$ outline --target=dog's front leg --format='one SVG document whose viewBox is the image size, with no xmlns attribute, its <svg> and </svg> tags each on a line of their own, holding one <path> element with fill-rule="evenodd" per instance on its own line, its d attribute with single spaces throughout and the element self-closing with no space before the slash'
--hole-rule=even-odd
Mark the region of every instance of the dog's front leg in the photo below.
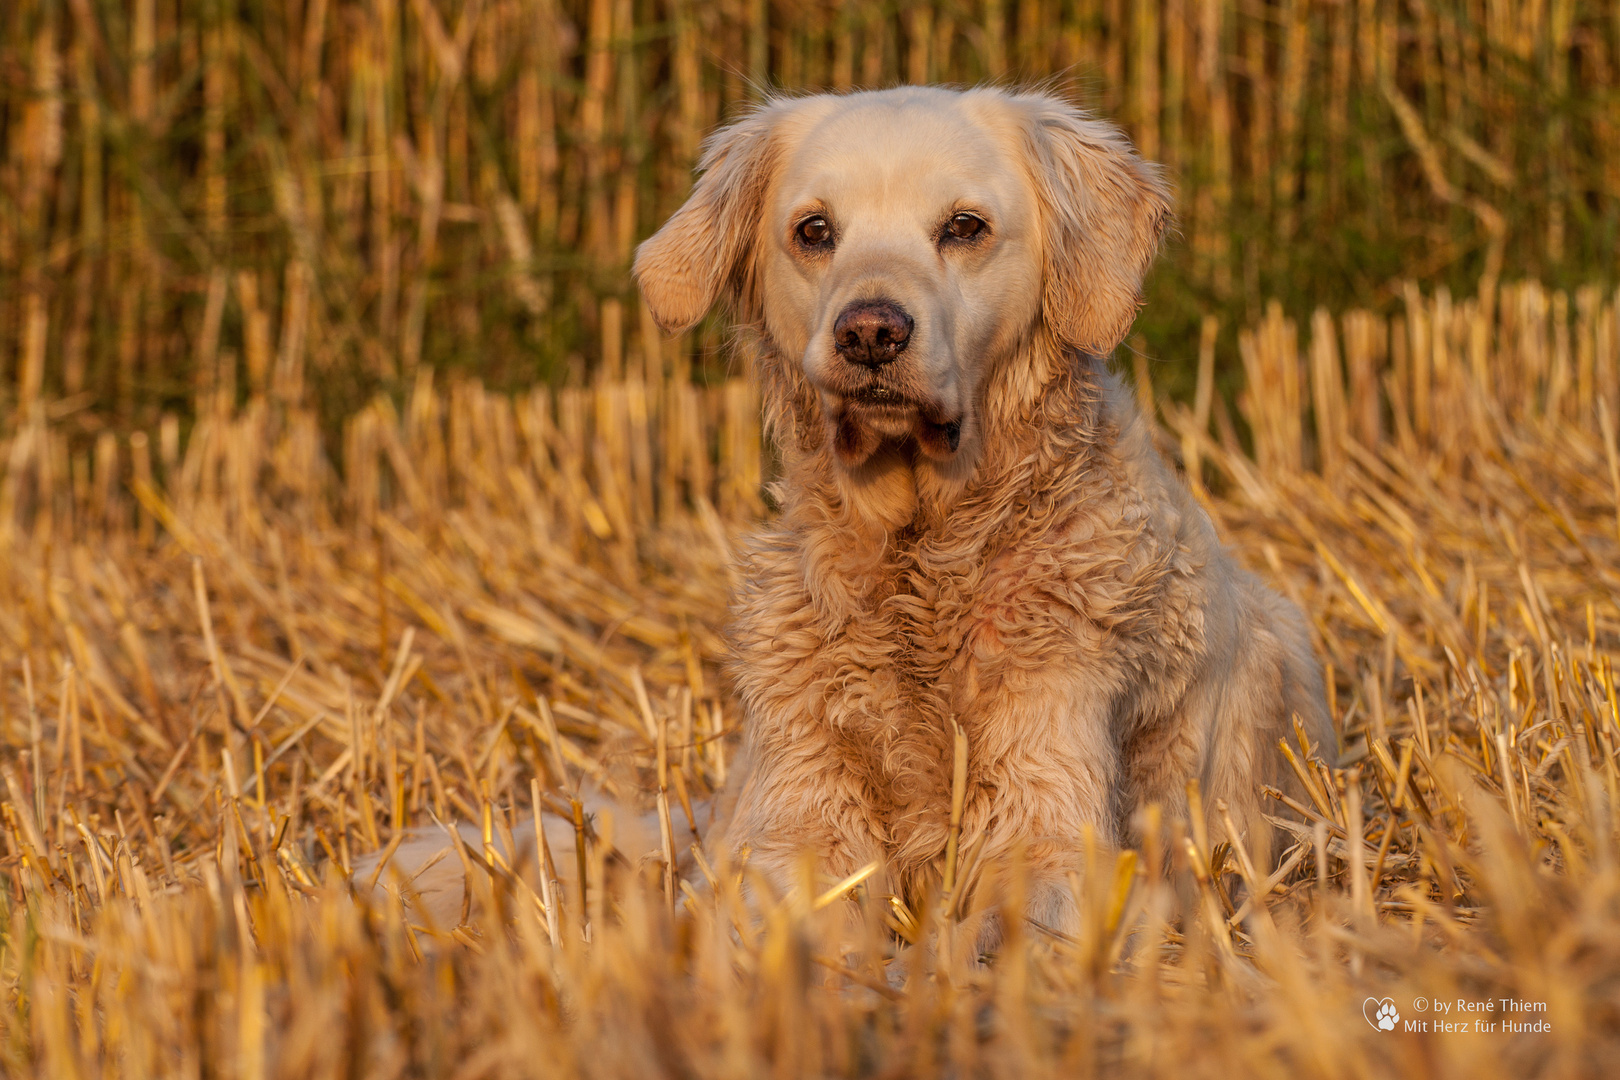
<svg viewBox="0 0 1620 1080">
<path fill-rule="evenodd" d="M 1107 698 L 1092 690 L 1095 672 L 1081 673 L 1058 665 L 1027 678 L 1019 693 L 1002 688 L 971 721 L 969 737 L 974 762 L 972 786 L 977 795 L 970 816 L 986 823 L 982 874 L 958 935 L 969 956 L 996 952 L 1006 934 L 1005 914 L 1014 910 L 1041 926 L 1071 936 L 1079 930 L 1080 915 L 1070 875 L 1083 872 L 1088 848 L 1111 853 L 1117 846 L 1120 757 L 1110 734 Z"/>
<path fill-rule="evenodd" d="M 1009 937 L 1031 929 L 1048 930 L 1072 937 L 1080 931 L 1080 914 L 1070 876 L 1082 866 L 1081 843 L 1072 839 L 1039 841 L 1002 854 L 984 874 L 964 906 L 965 913 L 952 929 L 952 954 L 972 965 L 998 954 Z M 1008 925 L 1015 914 L 1021 926 Z"/>
<path fill-rule="evenodd" d="M 743 871 L 745 883 L 759 875 L 775 898 L 763 896 L 750 886 L 757 902 L 770 902 L 807 887 L 815 894 L 830 880 L 840 880 L 873 862 L 885 861 L 878 820 L 869 797 L 831 749 L 800 745 L 803 752 L 788 757 L 759 755 L 752 746 L 745 750 L 731 779 L 736 793 L 707 846 L 731 861 L 732 869 Z M 843 953 L 858 951 L 864 943 L 864 921 L 855 903 L 832 905 L 830 918 L 840 924 L 832 931 Z M 869 886 L 882 892 L 887 886 L 878 879 Z"/>
</svg>

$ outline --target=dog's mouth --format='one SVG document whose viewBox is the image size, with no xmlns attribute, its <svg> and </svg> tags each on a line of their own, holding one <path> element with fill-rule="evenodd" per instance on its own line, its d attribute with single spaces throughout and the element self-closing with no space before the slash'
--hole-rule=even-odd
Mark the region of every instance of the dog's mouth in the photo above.
<svg viewBox="0 0 1620 1080">
<path fill-rule="evenodd" d="M 875 382 L 848 395 L 846 400 L 862 405 L 878 407 L 900 408 L 907 407 L 910 403 L 901 392 L 879 383 Z"/>
<path fill-rule="evenodd" d="M 874 377 L 863 384 L 843 390 L 824 390 L 823 394 L 836 451 L 841 463 L 850 468 L 860 467 L 885 445 L 899 446 L 912 441 L 924 455 L 938 461 L 949 460 L 960 450 L 965 418 L 959 411 L 947 410 L 935 401 L 920 398 Z"/>
</svg>

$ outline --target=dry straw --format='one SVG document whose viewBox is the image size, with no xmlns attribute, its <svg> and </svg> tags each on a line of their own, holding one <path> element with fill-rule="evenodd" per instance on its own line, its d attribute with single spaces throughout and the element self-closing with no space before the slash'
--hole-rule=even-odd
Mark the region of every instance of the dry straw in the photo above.
<svg viewBox="0 0 1620 1080">
<path fill-rule="evenodd" d="M 0 9 L 0 1065 L 5 1076 L 646 1075 L 1598 1075 L 1620 1055 L 1615 654 L 1620 650 L 1620 326 L 1613 287 L 1500 282 L 1508 267 L 1541 267 L 1549 283 L 1614 274 L 1620 25 L 1603 5 L 1189 0 L 798 5 L 751 0 L 330 0 L 254 5 L 18 0 Z M 834 882 L 808 863 L 797 891 L 776 897 L 743 867 L 684 860 L 697 805 L 726 781 L 738 718 L 718 669 L 734 545 L 765 510 L 757 400 L 715 328 L 663 343 L 628 288 L 630 247 L 684 196 L 701 136 L 771 86 L 792 88 L 1058 75 L 1171 166 L 1183 185 L 1183 236 L 1168 274 L 1213 310 L 1250 311 L 1232 346 L 1206 318 L 1190 408 L 1141 387 L 1195 488 L 1240 554 L 1309 614 L 1346 748 L 1287 747 L 1307 796 L 1278 872 L 1149 808 L 1139 851 L 1085 850 L 1073 934 L 1018 922 L 988 968 L 950 948 L 959 899 L 987 867 L 973 844 L 941 854 L 940 893 L 914 906 L 874 891 L 871 867 Z M 378 903 L 355 904 L 343 869 L 438 823 L 468 825 L 447 855 L 469 886 L 456 925 L 430 925 L 396 900 L 402 883 L 385 857 Z M 585 789 L 600 788 L 657 817 L 653 859 L 631 866 L 608 849 L 630 824 L 584 813 Z M 1417 999 L 1498 1003 L 1464 1036 L 1407 1033 Z M 575 844 L 517 860 L 512 831 L 538 820 Z M 1284 288 L 1291 303 L 1368 304 L 1299 324 L 1261 298 Z M 863 912 L 867 948 L 839 956 L 829 934 L 852 902 Z M 1475 296 L 1381 281 L 1484 278 Z M 1398 1002 L 1403 1031 L 1373 1030 L 1364 1004 Z M 1233 416 L 1216 384 L 1239 368 L 1248 380 Z"/>
<path fill-rule="evenodd" d="M 45 400 L 15 417 L 0 462 L 0 1065 L 8 1076 L 688 1075 L 1596 1075 L 1620 1050 L 1612 985 L 1619 975 L 1615 654 L 1620 640 L 1615 295 L 1517 283 L 1486 303 L 1408 288 L 1400 316 L 1315 314 L 1307 343 L 1278 311 L 1243 334 L 1251 456 L 1217 397 L 1161 405 L 1167 445 L 1193 461 L 1202 496 L 1240 554 L 1303 607 L 1328 664 L 1345 753 L 1291 739 L 1287 753 L 1304 786 L 1283 865 L 1270 877 L 1241 844 L 1209 846 L 1204 816 L 1172 821 L 1149 809 L 1140 851 L 1086 850 L 1073 886 L 1082 916 L 1072 934 L 1012 919 L 1007 946 L 984 968 L 952 947 L 957 895 L 986 867 L 976 847 L 942 853 L 939 896 L 913 906 L 873 890 L 869 869 L 835 882 L 808 863 L 796 891 L 778 897 L 743 865 L 672 864 L 691 839 L 686 808 L 722 783 L 735 742 L 735 710 L 716 669 L 732 545 L 756 515 L 761 461 L 753 400 L 742 382 L 703 392 L 670 377 L 508 397 L 423 375 L 401 410 L 382 397 L 345 424 L 341 475 L 312 415 L 255 393 L 241 409 L 216 395 L 183 440 L 166 428 L 76 451 L 74 421 Z M 377 902 L 354 902 L 342 868 L 437 821 L 472 826 L 447 854 L 470 886 L 456 925 L 436 925 L 398 903 L 399 876 L 385 863 Z M 640 867 L 608 853 L 627 824 L 578 812 L 585 784 L 657 810 L 659 841 Z M 1464 1037 L 1407 1032 L 1418 999 L 1496 1003 Z M 554 819 L 577 837 L 576 866 L 558 867 L 549 845 L 519 862 L 509 836 L 521 823 Z M 840 956 L 831 938 L 851 903 L 864 913 L 866 949 Z M 1389 996 L 1405 1018 L 1394 1034 L 1368 1025 L 1363 1003 Z M 1550 1021 L 1549 1032 L 1505 1031 L 1507 1021 Z M 1004 902 L 1019 911 L 1016 868 Z"/>
</svg>

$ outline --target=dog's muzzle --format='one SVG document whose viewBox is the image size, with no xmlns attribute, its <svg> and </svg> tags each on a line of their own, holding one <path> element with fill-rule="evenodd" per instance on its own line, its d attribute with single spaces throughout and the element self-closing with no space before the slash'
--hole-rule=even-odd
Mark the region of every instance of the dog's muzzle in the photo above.
<svg viewBox="0 0 1620 1080">
<path fill-rule="evenodd" d="M 898 305 L 889 300 L 855 302 L 846 307 L 839 315 L 834 325 L 834 347 L 840 357 L 853 364 L 875 370 L 897 359 L 907 349 L 915 324 L 910 315 Z"/>
</svg>

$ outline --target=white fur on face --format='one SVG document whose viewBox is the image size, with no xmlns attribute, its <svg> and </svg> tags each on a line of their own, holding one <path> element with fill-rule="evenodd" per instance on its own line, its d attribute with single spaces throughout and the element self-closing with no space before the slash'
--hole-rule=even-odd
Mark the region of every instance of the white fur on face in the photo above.
<svg viewBox="0 0 1620 1080">
<path fill-rule="evenodd" d="M 904 87 L 886 91 L 771 99 L 714 134 L 705 144 L 700 176 L 687 202 L 638 250 L 634 271 L 654 320 L 672 333 L 691 327 L 722 297 L 732 302 L 740 319 L 765 329 L 767 365 L 792 365 L 767 376 L 767 414 L 830 447 L 846 479 L 862 487 L 861 471 L 883 477 L 895 459 L 922 484 L 931 473 L 951 485 L 971 474 L 988 438 L 986 396 L 1033 401 L 1053 370 L 1018 367 L 1033 336 L 1050 337 L 1060 367 L 1066 350 L 1106 357 L 1127 333 L 1141 299 L 1141 283 L 1171 216 L 1169 192 L 1157 167 L 1142 161 L 1119 131 L 1046 93 Z M 851 302 L 882 301 L 887 323 L 867 322 L 872 333 L 889 333 L 888 363 L 834 347 L 834 329 Z M 956 213 L 971 214 L 986 227 L 972 242 L 951 242 L 945 227 Z M 801 244 L 795 230 L 813 214 L 829 229 L 825 243 Z M 898 356 L 892 346 L 906 332 L 910 338 Z"/>
<path fill-rule="evenodd" d="M 1010 351 L 1038 316 L 1041 296 L 1041 253 L 1034 195 L 1013 125 L 995 123 L 994 101 L 976 102 L 948 92 L 919 90 L 903 94 L 855 95 L 811 124 L 797 128 L 768 191 L 760 225 L 758 273 L 765 329 L 785 356 L 798 357 L 831 425 L 852 424 L 867 430 L 866 451 L 844 454 L 845 465 L 859 466 L 877 442 L 901 440 L 951 422 L 971 434 L 976 393 L 991 358 Z M 834 324 L 850 303 L 887 300 L 915 320 L 910 342 L 899 358 L 874 372 L 844 359 L 834 347 Z M 814 214 L 824 217 L 834 232 L 830 250 L 807 250 L 795 235 L 798 224 Z M 955 214 L 967 212 L 986 222 L 979 236 L 963 241 L 949 236 L 945 227 Z M 897 403 L 876 406 L 859 392 L 879 386 Z M 924 452 L 947 457 L 954 448 L 920 438 Z"/>
</svg>

